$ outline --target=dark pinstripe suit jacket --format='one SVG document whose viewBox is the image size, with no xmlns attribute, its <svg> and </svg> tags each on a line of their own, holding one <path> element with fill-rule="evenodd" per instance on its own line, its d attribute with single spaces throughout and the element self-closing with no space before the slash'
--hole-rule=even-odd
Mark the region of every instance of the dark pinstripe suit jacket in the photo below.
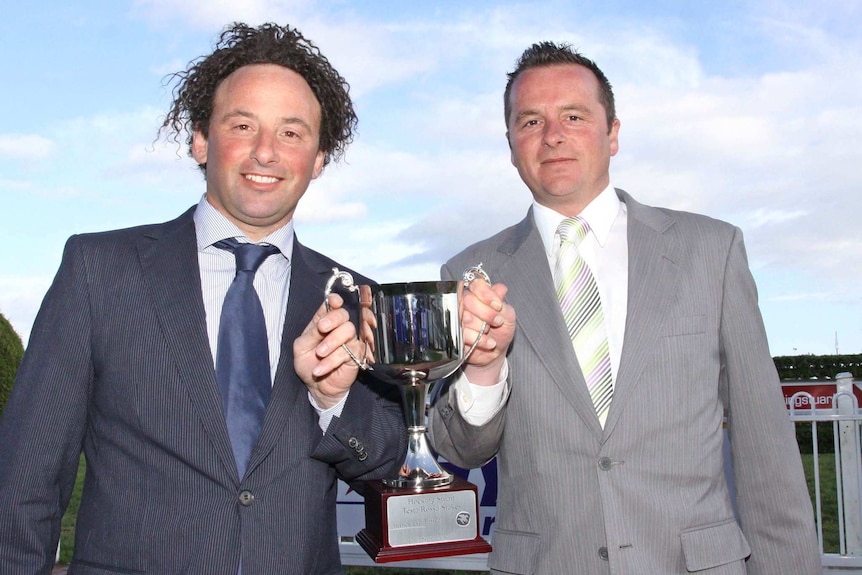
<svg viewBox="0 0 862 575">
<path fill-rule="evenodd" d="M 628 308 L 621 362 L 606 427 L 600 426 L 563 321 L 544 250 L 531 214 L 517 225 L 464 251 L 443 267 L 446 276 L 481 261 L 492 278 L 509 286 L 508 299 L 518 313 L 517 331 L 509 354 L 511 395 L 503 413 L 480 429 L 465 424 L 451 394 L 442 397 L 432 414 L 431 426 L 437 449 L 457 466 L 476 467 L 498 452 L 499 497 L 490 565 L 494 572 L 537 575 L 582 574 L 768 574 L 783 575 L 820 573 L 811 506 L 798 452 L 770 354 L 739 229 L 707 217 L 644 206 L 619 190 L 628 214 Z M 736 519 L 723 469 L 723 415 L 728 414 L 739 514 Z"/>
<path fill-rule="evenodd" d="M 238 478 L 225 424 L 205 327 L 192 210 L 165 224 L 73 237 L 68 242 L 58 274 L 43 303 L 0 429 L 0 574 L 50 573 L 60 528 L 60 517 L 70 495 L 81 448 L 87 456 L 87 473 L 77 525 L 75 551 L 69 575 L 148 574 L 236 575 L 241 550 L 244 575 L 341 574 L 336 535 L 336 475 L 348 481 L 394 473 L 407 447 L 399 398 L 360 383 L 354 386 L 342 414 L 323 437 L 303 384 L 293 370 L 292 343 L 320 304 L 333 261 L 296 243 L 293 252 L 290 292 L 282 350 L 265 422 L 245 478 Z M 347 445 L 352 437 L 365 447 L 366 458 Z"/>
</svg>

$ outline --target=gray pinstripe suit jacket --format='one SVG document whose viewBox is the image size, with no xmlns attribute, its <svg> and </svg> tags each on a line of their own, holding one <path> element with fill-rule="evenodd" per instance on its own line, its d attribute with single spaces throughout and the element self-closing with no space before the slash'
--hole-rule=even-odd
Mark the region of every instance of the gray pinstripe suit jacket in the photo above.
<svg viewBox="0 0 862 575">
<path fill-rule="evenodd" d="M 456 465 L 474 468 L 498 453 L 499 495 L 490 567 L 497 573 L 549 575 L 605 573 L 663 575 L 682 573 L 806 575 L 820 572 L 812 510 L 794 437 L 769 351 L 739 229 L 703 216 L 643 206 L 618 189 L 628 213 L 629 275 L 627 323 L 615 394 L 604 430 L 599 424 L 564 326 L 545 254 L 530 212 L 522 222 L 462 252 L 445 265 L 442 274 L 457 277 L 463 269 L 481 260 L 492 278 L 509 286 L 508 299 L 519 315 L 516 334 L 509 354 L 511 395 L 505 409 L 484 427 L 471 427 L 459 414 L 452 394 L 444 394 L 431 412 L 431 427 L 437 450 Z M 727 413 L 740 518 L 736 519 L 722 467 L 722 417 Z"/>
<path fill-rule="evenodd" d="M 163 224 L 70 238 L 57 276 L 43 303 L 11 397 L 0 424 L 0 573 L 20 575 L 50 572 L 60 528 L 60 517 L 70 495 L 81 448 L 86 454 L 88 468 L 77 526 L 75 552 L 69 575 L 150 574 L 236 575 L 241 550 L 244 575 L 341 574 L 336 535 L 336 476 L 349 480 L 394 473 L 406 450 L 406 437 L 398 392 L 390 398 L 363 384 L 354 385 L 341 417 L 334 420 L 323 437 L 303 384 L 293 370 L 292 344 L 322 301 L 324 286 L 335 262 L 296 243 L 293 251 L 289 305 L 284 328 L 283 346 L 265 421 L 245 478 L 238 478 L 225 424 L 205 327 L 192 209 L 176 220 Z M 354 437 L 365 447 L 366 458 L 347 444 Z"/>
</svg>

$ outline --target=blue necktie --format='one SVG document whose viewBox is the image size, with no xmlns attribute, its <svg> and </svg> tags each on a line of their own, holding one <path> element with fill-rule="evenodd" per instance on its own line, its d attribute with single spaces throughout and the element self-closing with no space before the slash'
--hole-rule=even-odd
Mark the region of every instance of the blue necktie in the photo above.
<svg viewBox="0 0 862 575">
<path fill-rule="evenodd" d="M 232 238 L 214 243 L 214 247 L 234 252 L 236 260 L 236 275 L 226 295 L 222 309 L 218 338 L 216 364 L 216 378 L 222 396 L 226 422 L 240 479 L 244 477 L 251 453 L 256 443 L 263 421 L 272 386 L 267 335 L 262 306 L 253 285 L 255 272 L 268 256 L 280 253 L 276 246 L 241 243 Z"/>
</svg>

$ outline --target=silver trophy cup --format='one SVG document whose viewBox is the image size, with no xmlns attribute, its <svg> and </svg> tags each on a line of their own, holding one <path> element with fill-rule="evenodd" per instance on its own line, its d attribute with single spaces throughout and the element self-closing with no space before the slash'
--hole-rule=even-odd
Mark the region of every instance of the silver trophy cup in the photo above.
<svg viewBox="0 0 862 575">
<path fill-rule="evenodd" d="M 449 485 L 453 477 L 439 465 L 429 447 L 426 437 L 426 403 L 429 387 L 452 374 L 464 363 L 478 343 L 479 339 L 465 352 L 459 316 L 457 281 L 392 283 L 373 286 L 355 285 L 351 274 L 335 268 L 325 290 L 325 301 L 338 281 L 350 292 L 359 292 L 360 320 L 359 334 L 366 344 L 365 356 L 360 360 L 345 346 L 348 353 L 361 369 L 372 371 L 375 378 L 399 386 L 403 398 L 408 435 L 408 450 L 398 477 L 383 480 L 386 486 L 419 490 Z M 465 289 L 478 275 L 491 282 L 480 264 L 465 271 L 464 276 Z M 369 321 L 368 311 L 374 320 Z"/>
</svg>

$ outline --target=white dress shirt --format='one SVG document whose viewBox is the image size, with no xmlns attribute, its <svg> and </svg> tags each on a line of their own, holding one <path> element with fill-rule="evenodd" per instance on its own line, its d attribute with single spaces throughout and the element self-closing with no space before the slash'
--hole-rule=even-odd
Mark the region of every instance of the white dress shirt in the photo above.
<svg viewBox="0 0 862 575">
<path fill-rule="evenodd" d="M 627 212 L 625 205 L 619 199 L 611 184 L 578 214 L 590 225 L 590 231 L 578 247 L 580 254 L 593 273 L 600 296 L 607 331 L 612 374 L 615 382 L 621 357 L 627 312 L 628 276 Z M 490 420 L 502 407 L 508 395 L 508 365 L 504 364 L 498 384 L 491 386 L 480 386 L 470 383 L 463 375 L 457 378 L 453 384 L 459 408 L 467 422 L 474 425 L 480 425 Z M 568 217 L 535 202 L 532 207 L 534 220 L 545 249 L 550 270 L 553 275 L 560 242 L 557 229 L 562 220 Z"/>
<path fill-rule="evenodd" d="M 216 361 L 218 336 L 222 307 L 226 294 L 236 274 L 236 261 L 233 253 L 213 246 L 215 242 L 228 238 L 234 238 L 241 242 L 251 242 L 241 230 L 209 203 L 204 195 L 199 202 L 194 214 L 203 301 L 206 315 L 207 332 L 214 365 Z M 292 220 L 256 243 L 274 245 L 282 252 L 266 258 L 255 274 L 253 284 L 262 305 L 267 333 L 271 383 L 274 379 L 280 356 L 283 329 L 288 302 L 294 232 Z M 320 427 L 325 432 L 333 416 L 340 415 L 346 398 L 328 410 L 321 409 L 309 393 L 309 400 L 318 413 Z M 321 290 L 321 304 L 324 294 Z"/>
</svg>

